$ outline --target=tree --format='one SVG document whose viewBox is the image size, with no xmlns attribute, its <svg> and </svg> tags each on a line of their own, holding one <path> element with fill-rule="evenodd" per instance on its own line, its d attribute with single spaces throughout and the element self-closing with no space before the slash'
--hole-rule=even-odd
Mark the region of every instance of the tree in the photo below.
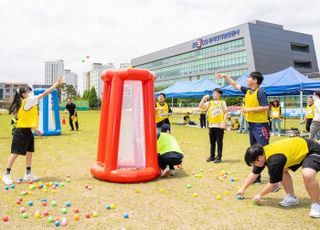
<svg viewBox="0 0 320 230">
<path fill-rule="evenodd" d="M 84 100 L 88 100 L 90 96 L 90 90 L 88 89 L 89 90 L 85 90 L 83 93 L 82 99 Z"/>
<path fill-rule="evenodd" d="M 89 99 L 89 106 L 92 108 L 96 108 L 98 105 L 98 99 L 96 91 L 94 87 L 93 86 L 90 92 Z"/>
<path fill-rule="evenodd" d="M 62 83 L 59 87 L 58 89 L 59 93 L 64 94 L 64 98 L 74 98 L 77 94 L 77 93 L 73 85 L 69 85 L 65 83 Z"/>
</svg>

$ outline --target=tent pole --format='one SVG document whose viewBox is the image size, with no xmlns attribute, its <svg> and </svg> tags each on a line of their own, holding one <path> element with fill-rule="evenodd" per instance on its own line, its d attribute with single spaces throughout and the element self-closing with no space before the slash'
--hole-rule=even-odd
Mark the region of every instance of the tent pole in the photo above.
<svg viewBox="0 0 320 230">
<path fill-rule="evenodd" d="M 181 105 L 181 100 L 179 100 L 180 114 L 179 124 L 181 125 L 182 124 L 182 120 L 181 115 L 182 117 L 181 112 L 182 114 Z"/>
<path fill-rule="evenodd" d="M 303 123 L 302 125 L 303 119 L 303 92 L 301 89 L 300 94 L 300 134 L 302 137 L 303 133 Z"/>
<path fill-rule="evenodd" d="M 286 126 L 287 119 L 285 115 L 284 118 L 284 135 L 288 134 L 287 133 Z M 285 114 L 287 114 L 286 111 L 286 96 L 284 96 L 284 110 Z"/>
<path fill-rule="evenodd" d="M 173 96 L 172 99 L 172 103 L 171 107 L 173 107 Z"/>
</svg>

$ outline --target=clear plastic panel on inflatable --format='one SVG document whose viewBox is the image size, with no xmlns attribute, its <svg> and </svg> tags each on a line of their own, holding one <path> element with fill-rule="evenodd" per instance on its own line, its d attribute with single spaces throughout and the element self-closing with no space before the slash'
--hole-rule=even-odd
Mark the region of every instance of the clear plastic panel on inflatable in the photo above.
<svg viewBox="0 0 320 230">
<path fill-rule="evenodd" d="M 124 88 L 122 105 L 122 109 L 120 129 L 119 147 L 118 156 L 118 169 L 133 168 L 145 168 L 146 162 L 145 157 L 146 153 L 145 146 L 144 119 L 143 112 L 142 81 L 132 81 L 128 80 L 124 82 Z"/>
</svg>

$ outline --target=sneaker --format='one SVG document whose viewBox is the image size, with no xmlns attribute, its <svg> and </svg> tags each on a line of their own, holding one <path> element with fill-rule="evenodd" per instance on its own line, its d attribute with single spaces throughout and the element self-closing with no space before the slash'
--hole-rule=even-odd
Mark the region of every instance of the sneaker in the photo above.
<svg viewBox="0 0 320 230">
<path fill-rule="evenodd" d="M 316 218 L 320 218 L 320 203 L 315 203 L 311 204 L 311 209 L 309 215 L 311 217 Z"/>
<path fill-rule="evenodd" d="M 170 170 L 168 166 L 163 170 L 161 170 L 161 177 L 163 178 L 167 178 L 170 174 Z"/>
<path fill-rule="evenodd" d="M 283 207 L 288 207 L 296 205 L 299 205 L 299 199 L 293 195 L 287 194 L 283 200 L 279 202 L 279 205 Z M 319 211 L 320 213 L 320 208 Z"/>
<path fill-rule="evenodd" d="M 279 184 L 279 182 L 273 190 L 274 193 L 278 192 L 280 189 Z"/>
<path fill-rule="evenodd" d="M 221 158 L 216 158 L 214 161 L 214 163 L 221 163 Z"/>
<path fill-rule="evenodd" d="M 282 134 L 278 134 L 278 137 L 282 136 L 280 135 Z"/>
<path fill-rule="evenodd" d="M 170 176 L 174 176 L 175 172 L 172 168 L 170 171 Z"/>
<path fill-rule="evenodd" d="M 10 176 L 10 174 L 5 174 L 4 176 L 3 174 L 2 181 L 5 185 L 9 185 L 13 184 L 13 182 Z"/>
<path fill-rule="evenodd" d="M 24 180 L 27 181 L 33 181 L 31 182 L 39 181 L 39 178 L 31 173 L 27 174 L 25 174 Z"/>
<path fill-rule="evenodd" d="M 211 156 L 206 160 L 207 162 L 214 161 L 215 161 L 215 157 L 212 158 Z"/>
</svg>

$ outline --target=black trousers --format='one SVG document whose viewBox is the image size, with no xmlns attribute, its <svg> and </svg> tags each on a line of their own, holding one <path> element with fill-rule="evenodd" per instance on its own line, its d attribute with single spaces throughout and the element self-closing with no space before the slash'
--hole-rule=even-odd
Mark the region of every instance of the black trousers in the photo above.
<svg viewBox="0 0 320 230">
<path fill-rule="evenodd" d="M 161 155 L 159 153 L 158 158 L 158 162 L 159 166 L 162 170 L 166 168 L 167 164 L 169 166 L 170 170 L 174 170 L 174 166 L 176 165 L 180 165 L 181 164 L 183 159 L 183 155 L 180 153 L 172 151 L 173 152 L 168 152 Z"/>
<path fill-rule="evenodd" d="M 206 128 L 206 114 L 200 114 L 200 124 L 201 128 Z"/>
<path fill-rule="evenodd" d="M 310 128 L 313 120 L 312 118 L 307 118 L 306 121 L 306 129 L 309 133 L 310 132 Z"/>
<path fill-rule="evenodd" d="M 73 129 L 74 131 L 73 121 L 70 115 L 69 119 L 69 123 L 72 131 Z M 76 129 L 77 131 L 79 128 L 78 119 L 77 120 L 75 123 Z M 77 113 L 74 115 L 78 118 L 77 116 Z"/>
<path fill-rule="evenodd" d="M 210 156 L 213 160 L 215 157 L 216 143 L 217 145 L 217 157 L 220 158 L 222 157 L 223 141 L 224 133 L 224 129 L 218 128 L 209 128 L 210 149 Z"/>
</svg>

